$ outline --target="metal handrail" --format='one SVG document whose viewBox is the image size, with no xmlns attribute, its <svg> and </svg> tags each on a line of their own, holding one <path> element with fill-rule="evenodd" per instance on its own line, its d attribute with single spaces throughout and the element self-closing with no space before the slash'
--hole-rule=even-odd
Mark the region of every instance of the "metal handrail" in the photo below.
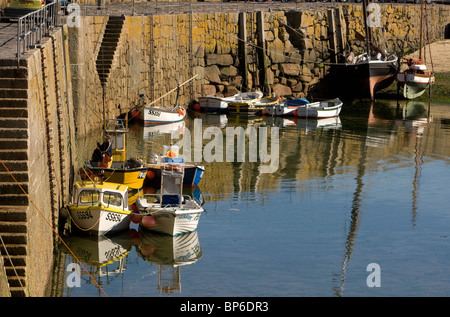
<svg viewBox="0 0 450 317">
<path fill-rule="evenodd" d="M 21 55 L 27 52 L 28 48 L 34 48 L 36 45 L 41 43 L 43 37 L 49 36 L 49 31 L 54 29 L 57 26 L 61 24 L 60 11 L 60 1 L 58 0 L 46 5 L 42 8 L 33 12 L 26 14 L 18 19 L 17 32 L 17 60 L 19 61 Z"/>
</svg>

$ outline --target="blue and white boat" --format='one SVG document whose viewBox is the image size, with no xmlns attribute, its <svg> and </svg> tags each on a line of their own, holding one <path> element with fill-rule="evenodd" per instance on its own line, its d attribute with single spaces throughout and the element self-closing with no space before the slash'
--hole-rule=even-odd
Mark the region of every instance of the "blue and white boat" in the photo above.
<svg viewBox="0 0 450 317">
<path fill-rule="evenodd" d="M 294 115 L 295 117 L 295 112 L 299 106 L 309 104 L 309 101 L 305 98 L 298 98 L 300 99 L 296 99 L 288 100 L 284 102 L 277 105 L 276 106 L 274 110 L 276 112 L 272 115 L 281 116 L 290 116 Z"/>
</svg>

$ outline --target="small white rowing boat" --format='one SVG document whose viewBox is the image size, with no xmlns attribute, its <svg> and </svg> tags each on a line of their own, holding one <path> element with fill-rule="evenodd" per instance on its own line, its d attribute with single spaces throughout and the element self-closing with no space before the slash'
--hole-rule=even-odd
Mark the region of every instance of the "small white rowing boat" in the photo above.
<svg viewBox="0 0 450 317">
<path fill-rule="evenodd" d="M 338 98 L 330 100 L 316 102 L 299 106 L 296 111 L 297 111 L 297 116 L 301 118 L 324 118 L 335 117 L 339 115 L 343 105 L 342 101 Z"/>
</svg>

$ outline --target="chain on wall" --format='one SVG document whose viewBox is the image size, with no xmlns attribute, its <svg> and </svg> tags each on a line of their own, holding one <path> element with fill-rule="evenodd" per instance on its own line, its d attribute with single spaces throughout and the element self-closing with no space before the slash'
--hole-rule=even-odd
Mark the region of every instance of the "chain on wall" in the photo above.
<svg viewBox="0 0 450 317">
<path fill-rule="evenodd" d="M 44 119 L 47 154 L 47 160 L 49 180 L 50 194 L 50 200 L 52 212 L 52 217 L 59 212 L 57 205 L 57 186 L 56 175 L 54 166 L 55 166 L 54 158 L 52 150 L 52 138 L 51 134 L 52 130 L 51 125 L 52 124 L 51 119 L 49 93 L 49 88 L 48 77 L 46 73 L 47 68 L 46 63 L 47 58 L 45 57 L 44 50 L 43 46 L 40 47 L 41 61 L 41 65 L 43 84 L 44 107 L 45 117 Z"/>
<path fill-rule="evenodd" d="M 61 197 L 66 197 L 65 195 L 66 173 L 64 172 L 66 167 L 65 156 L 64 127 L 64 122 L 61 92 L 61 88 L 59 82 L 60 77 L 59 74 L 60 65 L 58 64 L 59 58 L 58 51 L 55 44 L 56 40 L 52 34 L 51 38 L 53 53 L 54 77 L 55 85 L 56 105 L 58 136 L 58 144 L 60 163 L 60 167 L 61 187 L 60 185 L 61 193 Z"/>
</svg>

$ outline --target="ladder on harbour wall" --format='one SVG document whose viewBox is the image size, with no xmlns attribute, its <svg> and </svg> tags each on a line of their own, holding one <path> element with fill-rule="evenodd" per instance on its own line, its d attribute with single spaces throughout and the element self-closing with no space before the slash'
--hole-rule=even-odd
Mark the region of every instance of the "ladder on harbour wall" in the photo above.
<svg viewBox="0 0 450 317">
<path fill-rule="evenodd" d="M 26 192 L 28 189 L 28 147 L 27 143 L 28 135 L 28 111 L 27 107 L 28 91 L 28 83 L 27 79 L 28 73 L 26 66 L 17 65 L 16 61 L 12 60 L 10 64 L 5 60 L 0 66 L 0 156 L 3 162 Z M 2 164 L 0 164 L 0 234 L 2 238 L 0 248 L 1 253 L 4 259 L 4 264 L 10 288 L 11 296 L 25 296 L 26 278 L 27 234 L 27 223 L 28 199 Z M 3 243 L 7 245 L 5 249 Z"/>
<path fill-rule="evenodd" d="M 110 16 L 106 25 L 101 45 L 99 51 L 97 55 L 96 63 L 96 67 L 99 78 L 103 86 L 105 85 L 108 80 L 112 67 L 112 66 L 121 35 L 122 29 L 124 23 L 125 17 L 121 16 Z"/>
</svg>

